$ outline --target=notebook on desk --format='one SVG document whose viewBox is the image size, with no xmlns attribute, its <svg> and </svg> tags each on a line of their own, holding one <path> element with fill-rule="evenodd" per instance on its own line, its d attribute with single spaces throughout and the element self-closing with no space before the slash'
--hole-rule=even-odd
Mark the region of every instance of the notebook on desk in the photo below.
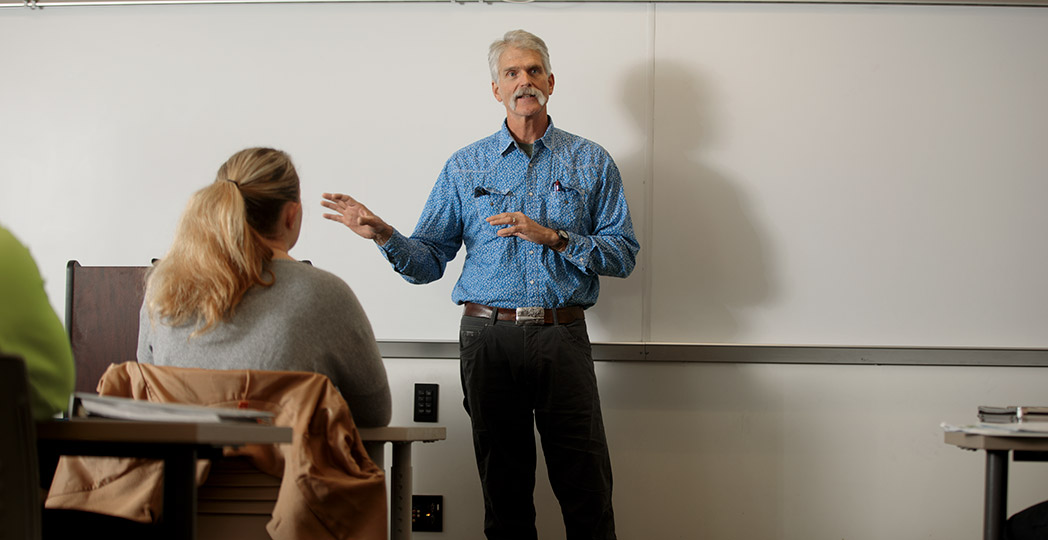
<svg viewBox="0 0 1048 540">
<path fill-rule="evenodd" d="M 156 403 L 147 401 L 77 392 L 71 398 L 70 417 L 100 417 L 125 420 L 160 422 L 242 422 L 268 425 L 272 425 L 274 414 L 270 412 L 247 409 L 237 409 L 184 404 Z"/>
</svg>

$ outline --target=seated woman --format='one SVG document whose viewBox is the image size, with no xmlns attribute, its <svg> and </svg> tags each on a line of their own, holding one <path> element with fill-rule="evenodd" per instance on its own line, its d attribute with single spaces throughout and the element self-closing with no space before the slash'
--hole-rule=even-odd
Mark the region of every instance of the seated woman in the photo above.
<svg viewBox="0 0 1048 540">
<path fill-rule="evenodd" d="M 290 158 L 279 150 L 253 147 L 234 154 L 219 170 L 215 182 L 194 194 L 184 212 L 170 250 L 149 272 L 140 319 L 138 362 L 167 366 L 218 369 L 243 369 L 317 372 L 328 376 L 346 400 L 357 426 L 387 426 L 391 416 L 391 401 L 386 372 L 368 319 L 350 287 L 337 276 L 291 258 L 288 253 L 298 240 L 302 221 L 299 179 Z"/>
</svg>

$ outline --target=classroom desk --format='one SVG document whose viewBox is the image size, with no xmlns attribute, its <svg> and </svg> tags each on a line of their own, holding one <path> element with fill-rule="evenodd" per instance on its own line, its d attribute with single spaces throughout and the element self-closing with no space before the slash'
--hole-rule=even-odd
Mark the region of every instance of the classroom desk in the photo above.
<svg viewBox="0 0 1048 540">
<path fill-rule="evenodd" d="M 384 446 L 387 442 L 392 444 L 392 463 L 389 476 L 391 505 L 390 512 L 390 540 L 407 540 L 411 538 L 412 486 L 411 445 L 415 442 L 433 442 L 446 439 L 446 427 L 414 427 L 386 426 L 388 427 L 357 428 L 369 455 L 379 467 L 384 468 Z"/>
<path fill-rule="evenodd" d="M 1048 460 L 1048 434 L 1043 437 L 1032 437 L 1026 436 L 1018 437 L 972 434 L 957 432 L 945 432 L 945 442 L 965 449 L 986 451 L 986 467 L 983 540 L 1003 540 L 1006 520 L 1006 507 L 1008 483 L 1008 465 L 1009 453 L 1014 451 L 1016 460 L 1043 461 Z"/>
<path fill-rule="evenodd" d="M 170 539 L 194 539 L 196 535 L 197 495 L 195 468 L 197 459 L 221 456 L 222 447 L 250 444 L 290 443 L 292 439 L 292 428 L 242 423 L 195 423 L 141 422 L 88 418 L 37 422 L 37 447 L 42 459 L 50 460 L 62 455 L 154 458 L 163 460 L 163 517 L 161 525 Z"/>
</svg>

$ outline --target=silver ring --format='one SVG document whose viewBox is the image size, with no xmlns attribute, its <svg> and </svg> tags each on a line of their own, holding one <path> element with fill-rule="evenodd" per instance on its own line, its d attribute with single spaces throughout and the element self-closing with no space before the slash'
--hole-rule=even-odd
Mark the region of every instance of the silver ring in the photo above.
<svg viewBox="0 0 1048 540">
<path fill-rule="evenodd" d="M 515 216 L 513 217 L 512 218 L 512 223 L 515 224 L 517 220 L 516 220 Z"/>
</svg>

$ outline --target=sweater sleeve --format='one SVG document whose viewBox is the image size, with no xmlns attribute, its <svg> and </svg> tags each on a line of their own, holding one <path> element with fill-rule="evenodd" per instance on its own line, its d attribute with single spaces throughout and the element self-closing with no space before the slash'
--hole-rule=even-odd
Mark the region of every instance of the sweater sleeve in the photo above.
<svg viewBox="0 0 1048 540">
<path fill-rule="evenodd" d="M 66 408 L 75 384 L 75 369 L 70 343 L 63 326 L 48 300 L 41 275 L 29 251 L 8 231 L 0 226 L 0 296 L 3 300 L 0 304 L 0 351 L 23 358 L 26 364 L 31 394 L 31 406 L 35 419 L 45 419 Z"/>
<path fill-rule="evenodd" d="M 317 311 L 317 316 L 328 329 L 329 356 L 335 365 L 329 366 L 329 372 L 333 373 L 332 380 L 346 401 L 358 427 L 388 426 L 392 413 L 392 403 L 386 370 L 369 320 L 353 291 L 344 281 L 332 275 L 337 282 L 331 284 L 326 300 Z"/>
</svg>

